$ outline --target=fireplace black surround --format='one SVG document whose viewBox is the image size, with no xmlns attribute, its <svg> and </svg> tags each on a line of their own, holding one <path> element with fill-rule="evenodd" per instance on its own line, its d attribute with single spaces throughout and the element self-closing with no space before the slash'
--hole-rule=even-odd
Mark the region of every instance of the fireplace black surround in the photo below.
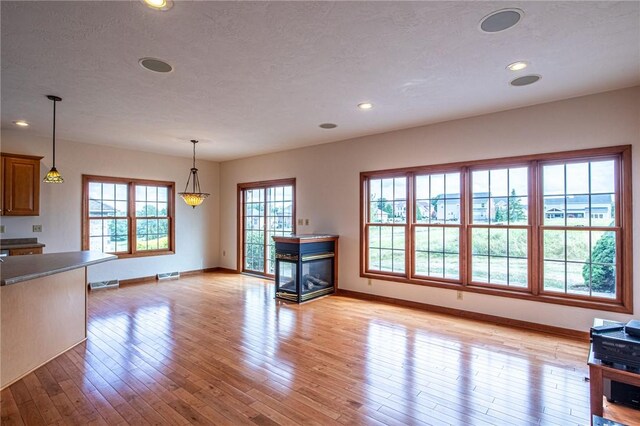
<svg viewBox="0 0 640 426">
<path fill-rule="evenodd" d="M 315 298 L 334 293 L 337 287 L 338 241 L 338 236 L 328 235 L 303 234 L 297 235 L 273 237 L 275 244 L 276 268 L 275 276 L 276 288 L 276 298 L 301 303 Z"/>
</svg>

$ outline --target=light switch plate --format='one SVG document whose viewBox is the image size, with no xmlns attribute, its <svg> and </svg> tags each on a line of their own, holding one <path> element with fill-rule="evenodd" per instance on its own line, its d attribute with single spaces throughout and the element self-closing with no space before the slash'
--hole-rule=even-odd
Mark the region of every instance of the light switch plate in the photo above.
<svg viewBox="0 0 640 426">
<path fill-rule="evenodd" d="M 5 225 L 0 225 L 0 233 L 4 233 L 5 231 Z"/>
<path fill-rule="evenodd" d="M 42 232 L 42 225 L 33 225 L 32 229 L 34 233 L 35 232 Z"/>
</svg>

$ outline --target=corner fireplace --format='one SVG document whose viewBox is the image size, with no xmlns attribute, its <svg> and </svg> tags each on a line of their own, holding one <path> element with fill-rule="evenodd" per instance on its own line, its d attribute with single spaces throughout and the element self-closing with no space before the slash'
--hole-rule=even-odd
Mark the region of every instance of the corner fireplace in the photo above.
<svg viewBox="0 0 640 426">
<path fill-rule="evenodd" d="M 276 270 L 275 272 L 276 298 L 300 303 L 335 292 L 337 277 L 337 247 L 338 236 L 332 235 L 292 235 L 284 237 L 273 237 L 275 244 Z"/>
</svg>

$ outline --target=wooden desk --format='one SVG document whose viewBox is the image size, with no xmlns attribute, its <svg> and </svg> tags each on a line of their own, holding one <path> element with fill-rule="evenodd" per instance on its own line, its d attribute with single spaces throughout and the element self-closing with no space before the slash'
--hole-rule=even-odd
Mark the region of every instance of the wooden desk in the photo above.
<svg viewBox="0 0 640 426">
<path fill-rule="evenodd" d="M 640 386 L 640 373 L 617 368 L 604 363 L 594 357 L 593 348 L 591 344 L 588 361 L 590 384 L 590 400 L 591 416 L 595 415 L 599 416 L 603 416 L 603 380 L 607 379 L 628 384 L 635 386 Z"/>
</svg>

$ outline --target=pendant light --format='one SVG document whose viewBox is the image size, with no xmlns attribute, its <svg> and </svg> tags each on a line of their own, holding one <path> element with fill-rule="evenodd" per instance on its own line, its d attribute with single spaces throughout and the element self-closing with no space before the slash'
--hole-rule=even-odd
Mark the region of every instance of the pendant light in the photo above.
<svg viewBox="0 0 640 426">
<path fill-rule="evenodd" d="M 47 95 L 47 98 L 53 102 L 53 160 L 52 167 L 43 180 L 44 183 L 63 183 L 64 181 L 61 175 L 57 170 L 55 166 L 55 143 L 56 115 L 56 103 L 62 101 L 60 97 L 52 95 Z"/>
<path fill-rule="evenodd" d="M 197 140 L 191 140 L 191 143 L 193 143 L 193 167 L 191 168 L 189 177 L 184 192 L 179 193 L 187 205 L 191 206 L 194 208 L 202 203 L 210 194 L 201 192 L 200 185 L 198 177 L 198 170 L 195 166 L 195 147 L 198 142 Z M 192 190 L 193 191 L 189 192 L 189 183 L 192 182 Z"/>
</svg>

